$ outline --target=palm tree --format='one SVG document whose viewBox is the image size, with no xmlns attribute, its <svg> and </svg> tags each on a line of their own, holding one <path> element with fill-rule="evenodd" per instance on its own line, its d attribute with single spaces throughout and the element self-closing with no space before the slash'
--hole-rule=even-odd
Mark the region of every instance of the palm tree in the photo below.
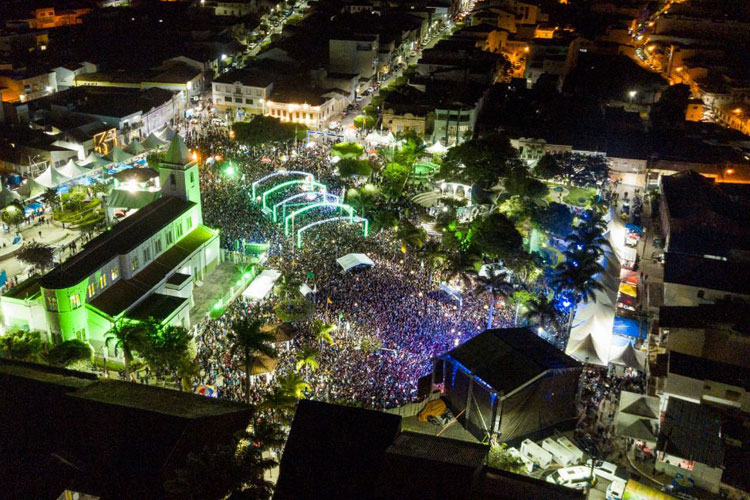
<svg viewBox="0 0 750 500">
<path fill-rule="evenodd" d="M 311 346 L 304 346 L 296 354 L 296 370 L 299 372 L 304 367 L 309 378 L 310 371 L 315 371 L 319 366 L 317 359 L 319 352 L 318 350 Z"/>
<path fill-rule="evenodd" d="M 473 279 L 477 274 L 481 266 L 481 259 L 478 255 L 468 252 L 459 250 L 453 253 L 448 256 L 447 265 L 445 272 L 446 277 L 449 281 L 454 280 L 458 281 L 465 289 L 470 289 Z"/>
<path fill-rule="evenodd" d="M 286 375 L 278 378 L 278 386 L 283 394 L 292 397 L 297 400 L 301 399 L 305 397 L 305 392 L 312 390 L 310 385 L 298 372 L 291 372 Z"/>
<path fill-rule="evenodd" d="M 476 278 L 476 285 L 472 293 L 474 296 L 486 295 L 489 304 L 486 329 L 491 329 L 493 324 L 494 310 L 496 301 L 500 297 L 509 298 L 513 293 L 514 289 L 513 285 L 509 282 L 509 274 L 506 272 L 500 272 L 491 276 L 484 276 L 478 275 Z"/>
<path fill-rule="evenodd" d="M 546 296 L 542 295 L 527 303 L 527 308 L 522 315 L 525 324 L 529 324 L 533 322 L 545 329 L 550 325 L 560 328 L 559 313 L 555 306 L 554 302 L 549 300 Z"/>
<path fill-rule="evenodd" d="M 284 272 L 277 281 L 274 288 L 274 293 L 278 296 L 280 300 L 288 300 L 297 298 L 301 296 L 301 293 L 299 289 L 302 284 L 300 280 L 296 278 L 289 272 Z"/>
<path fill-rule="evenodd" d="M 184 392 L 192 392 L 192 380 L 200 374 L 200 364 L 190 357 L 188 356 L 183 356 L 178 365 L 176 370 L 181 383 L 181 390 Z"/>
<path fill-rule="evenodd" d="M 433 271 L 444 265 L 448 257 L 448 256 L 443 250 L 439 242 L 435 240 L 428 240 L 422 250 L 422 255 L 424 260 L 427 264 L 428 270 L 428 284 L 431 284 Z"/>
<path fill-rule="evenodd" d="M 56 189 L 57 188 L 47 188 L 42 194 L 41 198 L 44 203 L 50 206 L 54 209 L 60 204 L 60 197 Z"/>
<path fill-rule="evenodd" d="M 232 344 L 230 350 L 232 355 L 238 353 L 245 370 L 246 378 L 246 395 L 249 402 L 250 394 L 250 381 L 252 370 L 254 363 L 264 356 L 272 358 L 276 358 L 276 353 L 272 345 L 275 338 L 273 334 L 260 331 L 263 323 L 259 320 L 253 320 L 244 316 L 241 320 L 235 321 L 232 325 L 232 331 L 226 336 Z"/>
<path fill-rule="evenodd" d="M 427 234 L 424 229 L 407 221 L 402 221 L 399 225 L 396 234 L 397 239 L 400 241 L 402 253 L 406 253 L 407 248 L 414 250 L 421 250 L 424 246 L 427 239 Z"/>
<path fill-rule="evenodd" d="M 317 319 L 313 321 L 312 328 L 315 338 L 319 341 L 322 349 L 323 342 L 327 343 L 329 346 L 333 344 L 332 332 L 336 330 L 336 325 L 331 323 L 326 322 L 322 320 Z"/>
<path fill-rule="evenodd" d="M 568 244 L 568 248 L 573 252 L 577 251 L 585 254 L 589 253 L 599 257 L 604 253 L 604 249 L 609 246 L 609 242 L 599 231 L 581 231 L 580 230 L 572 233 L 565 239 Z"/>
<path fill-rule="evenodd" d="M 115 348 L 121 348 L 123 352 L 126 379 L 131 380 L 131 374 L 130 369 L 133 358 L 133 352 L 143 345 L 145 337 L 145 332 L 141 325 L 136 323 L 122 319 L 115 322 L 110 329 L 105 335 L 105 345 L 109 347 L 110 342 L 114 342 Z"/>
</svg>

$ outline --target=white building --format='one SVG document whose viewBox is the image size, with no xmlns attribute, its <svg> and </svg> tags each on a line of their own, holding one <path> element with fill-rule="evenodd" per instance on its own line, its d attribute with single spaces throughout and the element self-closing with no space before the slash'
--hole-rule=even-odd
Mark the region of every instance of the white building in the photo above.
<svg viewBox="0 0 750 500">
<path fill-rule="evenodd" d="M 212 82 L 212 97 L 214 105 L 219 111 L 225 112 L 232 118 L 242 119 L 246 115 L 264 114 L 265 103 L 269 98 L 273 89 L 273 78 L 256 70 L 236 70 L 222 75 Z"/>
</svg>

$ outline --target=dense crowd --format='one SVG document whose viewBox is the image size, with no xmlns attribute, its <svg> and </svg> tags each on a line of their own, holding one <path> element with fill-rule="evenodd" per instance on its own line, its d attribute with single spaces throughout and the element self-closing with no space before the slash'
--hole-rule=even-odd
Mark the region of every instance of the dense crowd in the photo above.
<svg viewBox="0 0 750 500">
<path fill-rule="evenodd" d="M 327 148 L 304 146 L 281 150 L 270 147 L 250 149 L 227 143 L 209 149 L 203 138 L 193 144 L 237 165 L 234 176 L 225 175 L 218 163 L 205 167 L 201 174 L 204 218 L 208 225 L 221 228 L 223 247 L 236 250 L 242 241 L 270 242 L 270 254 L 266 267 L 292 272 L 317 290 L 315 318 L 337 325 L 333 345 L 316 344 L 321 350 L 318 356 L 319 368 L 307 375 L 313 398 L 379 408 L 392 407 L 413 400 L 416 394 L 418 378 L 431 372 L 431 359 L 480 332 L 486 321 L 487 309 L 486 300 L 467 298 L 461 306 L 448 296 L 435 296 L 439 275 L 428 282 L 428 273 L 418 258 L 398 252 L 392 233 L 382 233 L 363 239 L 361 226 L 338 223 L 322 225 L 305 234 L 303 249 L 294 249 L 291 240 L 283 237 L 283 226 L 271 222 L 250 199 L 252 181 L 280 168 L 309 171 L 337 190 L 336 179 L 329 165 Z M 245 374 L 236 358 L 231 357 L 227 334 L 233 321 L 247 314 L 270 323 L 277 322 L 272 312 L 273 298 L 259 305 L 236 300 L 219 319 L 206 319 L 194 329 L 201 369 L 200 384 L 214 386 L 221 397 L 244 399 Z M 275 377 L 295 370 L 295 353 L 300 346 L 314 342 L 312 333 L 302 324 L 291 347 L 281 350 Z M 343 273 L 335 259 L 350 252 L 366 253 L 375 263 L 375 267 L 359 272 Z M 251 400 L 258 401 L 271 389 L 274 377 L 254 376 L 252 382 Z M 495 319 L 496 327 L 512 324 L 513 309 L 499 304 Z"/>
</svg>

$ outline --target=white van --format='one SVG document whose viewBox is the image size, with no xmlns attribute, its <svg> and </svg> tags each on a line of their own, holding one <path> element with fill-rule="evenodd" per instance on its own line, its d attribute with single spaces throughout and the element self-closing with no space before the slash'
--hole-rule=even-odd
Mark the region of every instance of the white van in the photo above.
<svg viewBox="0 0 750 500">
<path fill-rule="evenodd" d="M 566 467 L 574 463 L 574 459 L 573 455 L 555 440 L 551 436 L 542 441 L 542 448 L 550 453 L 555 461 L 561 465 Z"/>
<path fill-rule="evenodd" d="M 570 453 L 573 458 L 573 463 L 582 463 L 584 460 L 584 452 L 579 448 L 569 439 L 565 436 L 561 435 L 556 438 L 557 442 Z"/>
<path fill-rule="evenodd" d="M 542 468 L 547 468 L 553 459 L 552 455 L 534 442 L 528 439 L 527 439 L 522 442 L 520 449 L 521 456 L 524 456 L 531 461 L 537 464 Z"/>
<path fill-rule="evenodd" d="M 627 483 L 625 480 L 620 479 L 616 479 L 611 482 L 607 488 L 605 495 L 607 500 L 622 500 L 624 495 L 624 491 Z"/>
<path fill-rule="evenodd" d="M 595 477 L 590 476 L 590 469 L 584 466 L 576 466 L 559 469 L 547 476 L 545 480 L 548 482 L 575 489 L 583 489 L 594 484 L 596 479 Z"/>
<path fill-rule="evenodd" d="M 626 480 L 623 473 L 618 474 L 617 467 L 615 464 L 598 459 L 594 460 L 593 469 L 594 473 L 597 477 L 611 481 Z M 590 468 L 592 463 L 591 459 L 586 461 L 586 466 Z"/>
</svg>

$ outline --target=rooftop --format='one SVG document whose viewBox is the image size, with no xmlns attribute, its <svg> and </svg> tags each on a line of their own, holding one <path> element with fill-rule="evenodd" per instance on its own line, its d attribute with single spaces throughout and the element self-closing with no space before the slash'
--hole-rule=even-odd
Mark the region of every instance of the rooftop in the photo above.
<svg viewBox="0 0 750 500">
<path fill-rule="evenodd" d="M 153 318 L 161 323 L 168 319 L 173 313 L 189 302 L 188 298 L 166 295 L 157 293 L 153 293 L 145 300 L 140 303 L 128 313 L 128 318 L 141 321 L 149 318 Z"/>
<path fill-rule="evenodd" d="M 713 381 L 740 388 L 750 392 L 750 369 L 745 367 L 721 362 L 699 357 L 693 356 L 675 351 L 669 351 L 669 359 L 668 372 L 690 378 L 703 381 Z"/>
<path fill-rule="evenodd" d="M 487 330 L 444 355 L 456 360 L 474 375 L 496 390 L 507 394 L 549 370 L 573 369 L 580 368 L 581 364 L 536 335 L 527 328 L 508 328 Z"/>
<path fill-rule="evenodd" d="M 379 486 L 378 475 L 383 466 L 386 451 L 399 433 L 401 417 L 376 411 L 330 404 L 304 399 L 299 402 L 281 462 L 274 498 L 279 499 L 297 499 L 303 491 L 308 498 L 373 498 Z"/>
<path fill-rule="evenodd" d="M 131 308 L 135 304 L 144 299 L 153 288 L 172 273 L 178 265 L 186 259 L 203 244 L 214 236 L 214 232 L 203 226 L 198 226 L 129 280 L 120 279 L 100 294 L 93 298 L 88 304 L 111 317 L 115 317 Z M 149 310 L 148 306 L 143 306 L 141 313 Z M 155 315 L 158 311 L 152 311 Z M 169 304 L 165 302 L 165 307 Z"/>
<path fill-rule="evenodd" d="M 215 83 L 232 84 L 239 82 L 243 85 L 247 86 L 264 88 L 274 83 L 274 79 L 271 74 L 253 69 L 237 69 L 226 73 L 213 80 Z"/>
<path fill-rule="evenodd" d="M 665 253 L 664 272 L 664 283 L 673 283 L 697 288 L 713 290 L 745 295 L 750 295 L 750 263 L 720 260 L 698 256 L 670 252 Z"/>
<path fill-rule="evenodd" d="M 702 463 L 712 467 L 719 467 L 723 465 L 724 457 L 724 447 L 721 437 L 721 424 L 719 416 L 707 405 L 693 403 L 679 398 L 670 397 L 664 419 L 662 423 L 657 448 L 673 456 Z"/>
<path fill-rule="evenodd" d="M 165 196 L 154 201 L 101 235 L 97 237 L 85 245 L 83 250 L 48 273 L 39 281 L 42 287 L 48 289 L 59 289 L 73 286 L 88 278 L 92 273 L 118 255 L 126 254 L 193 207 L 196 203 L 169 196 Z"/>
</svg>

